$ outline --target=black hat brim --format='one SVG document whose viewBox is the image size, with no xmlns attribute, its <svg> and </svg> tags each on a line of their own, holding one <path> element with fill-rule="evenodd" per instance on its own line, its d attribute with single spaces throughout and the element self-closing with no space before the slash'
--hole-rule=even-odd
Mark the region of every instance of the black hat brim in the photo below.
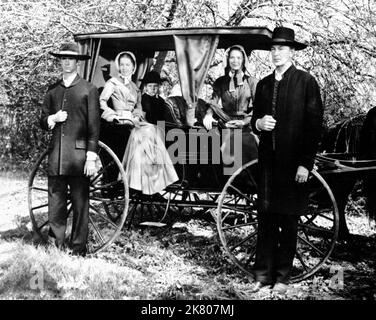
<svg viewBox="0 0 376 320">
<path fill-rule="evenodd" d="M 156 83 L 161 84 L 161 83 L 166 81 L 170 82 L 171 81 L 167 78 L 154 79 L 148 78 L 144 78 L 146 79 L 140 79 L 140 81 L 144 84 L 152 83 Z"/>
<path fill-rule="evenodd" d="M 307 48 L 308 45 L 307 44 L 295 41 L 290 41 L 276 40 L 272 40 L 271 42 L 271 46 L 274 45 L 284 45 L 293 47 L 296 50 L 302 50 L 306 48 Z"/>
<path fill-rule="evenodd" d="M 91 58 L 91 56 L 87 55 L 76 55 L 62 54 L 51 52 L 48 53 L 57 58 L 67 57 L 72 58 L 79 60 L 87 60 Z"/>
</svg>

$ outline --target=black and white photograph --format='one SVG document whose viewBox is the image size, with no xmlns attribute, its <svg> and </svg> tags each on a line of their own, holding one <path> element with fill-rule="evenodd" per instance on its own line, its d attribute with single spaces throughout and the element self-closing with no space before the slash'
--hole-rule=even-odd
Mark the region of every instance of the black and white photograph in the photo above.
<svg viewBox="0 0 376 320">
<path fill-rule="evenodd" d="M 134 318 L 220 317 L 236 318 L 256 301 L 344 301 L 376 301 L 376 2 L 372 0 L 131 0 L 0 0 L 0 300 L 88 300 L 135 301 L 125 305 Z"/>
</svg>

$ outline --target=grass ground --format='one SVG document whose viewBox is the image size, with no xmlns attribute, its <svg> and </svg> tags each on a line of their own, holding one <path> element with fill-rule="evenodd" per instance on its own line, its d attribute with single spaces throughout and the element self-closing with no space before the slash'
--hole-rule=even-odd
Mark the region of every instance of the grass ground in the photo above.
<svg viewBox="0 0 376 320">
<path fill-rule="evenodd" d="M 348 211 L 348 224 L 353 235 L 350 240 L 338 243 L 330 261 L 314 277 L 293 285 L 286 295 L 280 296 L 267 289 L 261 291 L 255 294 L 251 292 L 251 281 L 244 273 L 229 262 L 221 248 L 214 222 L 189 215 L 182 215 L 173 227 L 162 233 L 155 233 L 152 228 L 124 230 L 118 241 L 105 251 L 94 256 L 85 258 L 72 256 L 67 252 L 51 247 L 33 245 L 27 208 L 27 180 L 25 176 L 0 175 L 0 299 L 184 299 L 267 300 L 284 299 L 315 300 L 341 300 L 345 299 L 368 300 L 376 300 L 376 230 L 369 223 L 359 202 L 351 201 Z"/>
</svg>

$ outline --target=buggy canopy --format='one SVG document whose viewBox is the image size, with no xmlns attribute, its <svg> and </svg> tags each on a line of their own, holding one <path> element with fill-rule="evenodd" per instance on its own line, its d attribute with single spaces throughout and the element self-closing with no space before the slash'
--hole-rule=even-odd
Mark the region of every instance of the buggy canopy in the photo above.
<svg viewBox="0 0 376 320">
<path fill-rule="evenodd" d="M 151 69 L 153 64 L 153 58 L 156 52 L 167 51 L 176 51 L 177 66 L 182 94 L 188 106 L 187 115 L 187 125 L 194 125 L 194 112 L 198 99 L 198 95 L 208 71 L 216 49 L 224 49 L 236 44 L 242 45 L 248 54 L 253 50 L 269 50 L 272 32 L 266 27 L 220 27 L 218 28 L 178 28 L 159 30 L 120 30 L 109 32 L 78 34 L 74 35 L 75 41 L 79 44 L 81 52 L 89 53 L 92 57 L 85 64 L 80 74 L 99 88 L 103 87 L 107 78 L 114 74 L 113 62 L 117 54 L 122 51 L 132 51 L 137 57 L 137 69 L 134 80 L 138 86 L 145 73 Z"/>
</svg>

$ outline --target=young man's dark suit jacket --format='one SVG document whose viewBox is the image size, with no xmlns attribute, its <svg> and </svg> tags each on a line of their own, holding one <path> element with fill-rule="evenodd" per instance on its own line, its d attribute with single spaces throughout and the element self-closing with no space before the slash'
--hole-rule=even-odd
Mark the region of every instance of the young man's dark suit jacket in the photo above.
<svg viewBox="0 0 376 320">
<path fill-rule="evenodd" d="M 259 194 L 261 199 L 260 210 L 276 212 L 282 214 L 299 214 L 306 206 L 307 194 L 304 189 L 305 184 L 296 184 L 295 177 L 298 166 L 303 166 L 309 170 L 313 168 L 314 160 L 321 136 L 323 117 L 323 107 L 318 85 L 313 76 L 306 72 L 298 69 L 292 65 L 284 74 L 279 86 L 279 92 L 277 100 L 275 136 L 275 152 L 273 158 L 272 141 L 272 133 L 264 131 L 260 134 L 259 155 L 259 160 L 261 175 Z M 251 123 L 254 133 L 260 133 L 255 126 L 256 120 L 261 118 L 265 115 L 272 115 L 272 102 L 274 82 L 274 72 L 260 81 L 257 86 Z"/>
<path fill-rule="evenodd" d="M 48 116 L 54 114 L 60 110 L 67 111 L 68 117 L 64 123 L 56 123 L 52 131 L 52 137 L 49 145 L 48 178 L 49 217 L 50 235 L 54 237 L 57 245 L 62 246 L 65 241 L 65 237 L 67 214 L 67 184 L 70 188 L 73 211 L 73 225 L 70 245 L 74 254 L 85 255 L 88 235 L 89 205 L 89 178 L 84 175 L 84 168 L 87 151 L 97 152 L 98 146 L 100 115 L 99 117 L 99 101 L 97 88 L 82 78 L 77 76 L 69 87 L 65 87 L 63 80 L 59 81 L 50 87 L 45 97 L 42 110 L 41 123 L 42 128 L 48 130 Z"/>
<path fill-rule="evenodd" d="M 97 152 L 98 145 L 100 117 L 99 114 L 99 101 L 97 88 L 93 85 L 80 77 L 78 75 L 67 89 L 61 79 L 49 88 L 44 100 L 41 119 L 41 125 L 43 129 L 48 130 L 48 125 L 47 120 L 48 116 L 53 114 L 60 110 L 67 111 L 68 115 L 67 120 L 62 123 L 57 123 L 53 129 L 52 136 L 49 146 L 49 157 L 48 176 L 55 176 L 59 175 L 80 176 L 84 176 L 84 166 L 86 158 L 86 151 L 90 151 Z"/>
</svg>

